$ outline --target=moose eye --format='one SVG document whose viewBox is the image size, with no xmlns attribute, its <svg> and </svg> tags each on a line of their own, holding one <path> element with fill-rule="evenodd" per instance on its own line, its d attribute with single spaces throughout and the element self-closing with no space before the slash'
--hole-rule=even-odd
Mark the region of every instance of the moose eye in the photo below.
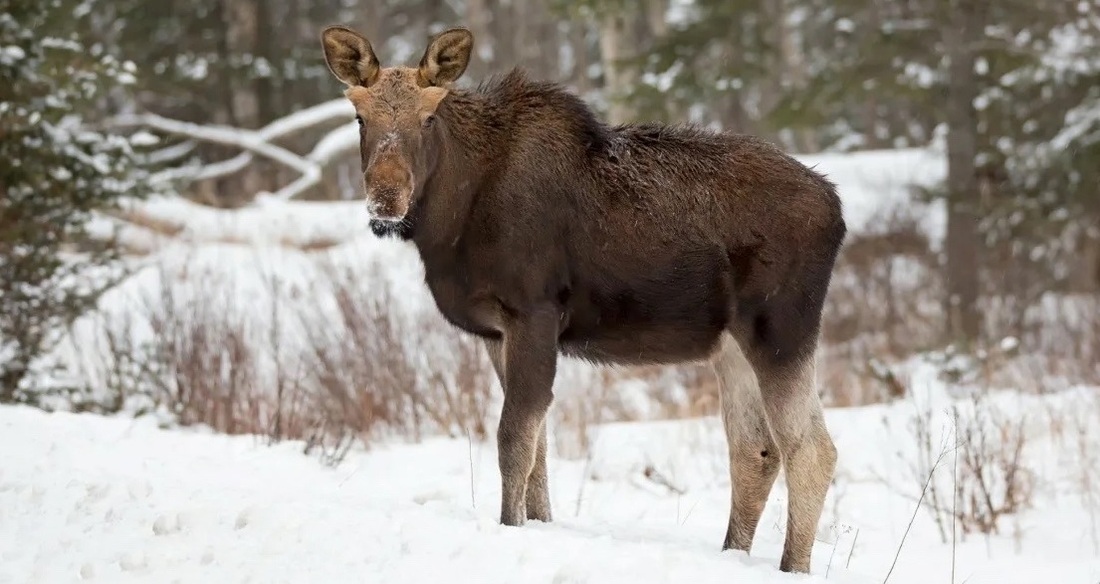
<svg viewBox="0 0 1100 584">
<path fill-rule="evenodd" d="M 422 124 L 424 128 L 430 128 L 434 124 L 435 120 L 435 114 L 429 114 L 423 120 Z"/>
<path fill-rule="evenodd" d="M 356 115 L 355 119 L 358 125 L 361 127 L 364 125 L 364 121 L 362 117 L 358 115 Z"/>
</svg>

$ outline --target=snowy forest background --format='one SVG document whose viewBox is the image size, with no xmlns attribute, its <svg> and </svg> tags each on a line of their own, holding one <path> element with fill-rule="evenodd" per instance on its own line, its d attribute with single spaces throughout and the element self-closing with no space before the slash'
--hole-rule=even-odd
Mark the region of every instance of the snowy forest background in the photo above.
<svg viewBox="0 0 1100 584">
<path fill-rule="evenodd" d="M 610 123 L 645 121 L 689 122 L 767 137 L 838 182 L 850 230 L 827 301 L 817 381 L 841 446 L 841 468 L 831 500 L 833 556 L 869 546 L 854 569 L 882 575 L 922 507 L 911 581 L 928 582 L 919 566 L 944 566 L 941 548 L 958 534 L 1002 538 L 965 552 L 994 581 L 1029 576 L 993 553 L 1028 551 L 1077 577 L 1092 578 L 1100 552 L 1100 128 L 1100 0 L 217 0 L 198 4 L 174 0 L 0 0 L 0 431 L 0 444 L 16 446 L 3 429 L 53 427 L 15 412 L 65 410 L 155 421 L 158 427 L 261 436 L 264 443 L 291 442 L 335 467 L 354 451 L 439 438 L 474 464 L 475 442 L 491 450 L 501 395 L 483 348 L 444 323 L 423 286 L 420 263 L 412 249 L 371 236 L 358 185 L 358 137 L 352 111 L 323 61 L 318 33 L 327 24 L 347 24 L 370 38 L 383 64 L 416 63 L 430 33 L 461 24 L 475 33 L 474 59 L 460 84 L 472 85 L 518 65 L 579 92 Z M 702 446 L 691 420 L 719 424 L 716 380 L 707 366 L 598 368 L 567 361 L 558 372 L 550 427 L 553 456 L 579 483 L 574 513 L 615 514 L 581 507 L 584 493 L 629 494 L 622 509 L 681 514 L 680 497 L 703 492 L 715 506 L 728 504 L 728 490 L 712 490 L 725 471 L 720 429 Z M 444 467 L 435 445 L 411 458 L 409 481 Z M 854 471 L 877 448 L 890 451 L 891 464 Z M 692 468 L 703 450 L 715 467 Z M 937 470 L 950 450 L 955 472 Z M 859 501 L 894 505 L 887 515 Z M 697 517 L 725 519 L 717 507 Z M 468 503 L 459 492 L 446 510 Z"/>
</svg>

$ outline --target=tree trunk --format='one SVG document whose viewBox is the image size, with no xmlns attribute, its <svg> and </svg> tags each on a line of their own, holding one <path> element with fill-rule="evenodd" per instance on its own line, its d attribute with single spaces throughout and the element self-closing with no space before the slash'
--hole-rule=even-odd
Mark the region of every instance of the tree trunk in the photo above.
<svg viewBox="0 0 1100 584">
<path fill-rule="evenodd" d="M 777 2 L 775 7 L 780 8 L 777 20 L 777 30 L 781 64 L 779 74 L 773 75 L 775 96 L 764 111 L 770 113 L 788 86 L 805 87 L 809 77 L 808 66 L 802 44 L 804 40 L 797 26 L 792 25 L 788 16 L 797 8 L 797 3 L 788 2 Z M 815 152 L 819 150 L 814 130 L 809 128 L 797 128 L 793 130 L 796 149 L 804 153 Z"/>
<path fill-rule="evenodd" d="M 632 107 L 625 100 L 628 96 L 628 92 L 633 83 L 633 72 L 621 61 L 629 57 L 628 40 L 628 15 L 619 10 L 607 10 L 600 16 L 600 32 L 599 37 L 600 55 L 604 78 L 604 92 L 608 107 L 607 117 L 610 123 L 617 124 L 631 121 L 635 114 Z"/>
<path fill-rule="evenodd" d="M 257 45 L 259 28 L 257 3 L 253 0 L 227 0 L 224 4 L 226 27 L 226 46 L 229 58 L 242 60 L 246 55 L 254 58 Z M 232 65 L 228 65 L 232 71 L 230 81 L 232 89 L 230 100 L 234 120 L 237 126 L 252 129 L 259 127 L 259 100 L 246 70 L 233 71 Z M 251 59 L 244 62 L 251 64 Z"/>
<path fill-rule="evenodd" d="M 539 47 L 535 34 L 537 25 L 531 14 L 538 8 L 529 0 L 511 0 L 514 18 L 513 27 L 513 54 L 517 64 L 535 75 L 538 74 L 532 71 L 532 66 L 543 51 L 543 47 Z"/>
<path fill-rule="evenodd" d="M 515 8 L 510 0 L 487 0 L 488 13 L 492 15 L 489 27 L 494 40 L 493 57 L 493 64 L 494 70 L 504 71 L 518 64 L 516 45 L 516 21 Z"/>
<path fill-rule="evenodd" d="M 975 48 L 982 35 L 983 13 L 979 2 L 968 0 L 952 0 L 950 20 L 943 33 L 945 49 L 950 62 L 945 110 L 948 130 L 947 145 L 948 171 L 947 175 L 948 201 L 946 242 L 948 335 L 950 340 L 970 344 L 979 337 L 982 320 L 978 305 L 979 287 L 979 272 L 978 193 L 975 161 L 977 154 L 977 118 L 973 103 L 979 92 L 979 81 L 975 72 Z"/>
<path fill-rule="evenodd" d="M 482 80 L 493 68 L 495 53 L 498 44 L 493 37 L 490 26 L 492 16 L 487 0 L 466 0 L 465 5 L 465 17 L 469 27 L 475 38 L 474 54 L 469 65 L 469 70 L 468 74 L 471 79 Z"/>
<path fill-rule="evenodd" d="M 537 43 L 547 50 L 540 51 L 533 69 L 539 76 L 556 81 L 562 81 L 564 71 L 562 65 L 561 48 L 565 41 L 558 19 L 549 13 L 548 6 L 546 2 L 536 2 L 537 9 L 531 12 L 530 18 L 534 18 L 537 23 Z"/>
<path fill-rule="evenodd" d="M 1070 271 L 1069 284 L 1071 292 L 1078 293 L 1093 293 L 1100 292 L 1100 237 L 1091 236 L 1086 227 L 1077 239 L 1077 250 L 1074 268 Z"/>
<path fill-rule="evenodd" d="M 590 62 L 587 38 L 588 29 L 585 23 L 575 19 L 569 25 L 569 40 L 573 55 L 573 68 L 569 75 L 569 80 L 580 94 L 584 95 L 591 89 L 592 85 L 589 76 Z"/>
</svg>

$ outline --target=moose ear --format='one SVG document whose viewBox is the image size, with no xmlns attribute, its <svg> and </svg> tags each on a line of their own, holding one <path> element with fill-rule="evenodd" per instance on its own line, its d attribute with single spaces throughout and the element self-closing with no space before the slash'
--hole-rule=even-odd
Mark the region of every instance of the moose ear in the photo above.
<svg viewBox="0 0 1100 584">
<path fill-rule="evenodd" d="M 377 80 L 380 70 L 379 63 L 368 40 L 352 29 L 342 26 L 330 26 L 323 30 L 321 37 L 326 64 L 335 77 L 350 87 L 359 86 L 368 87 Z"/>
<path fill-rule="evenodd" d="M 444 31 L 432 37 L 419 64 L 419 75 L 421 84 L 428 87 L 433 86 L 444 87 L 460 78 L 466 69 L 470 59 L 473 42 L 473 34 L 465 28 L 453 28 Z"/>
</svg>

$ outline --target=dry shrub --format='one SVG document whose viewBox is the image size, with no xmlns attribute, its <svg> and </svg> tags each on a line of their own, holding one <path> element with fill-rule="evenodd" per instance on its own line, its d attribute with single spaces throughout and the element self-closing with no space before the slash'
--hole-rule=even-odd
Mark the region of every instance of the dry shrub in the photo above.
<svg viewBox="0 0 1100 584">
<path fill-rule="evenodd" d="M 344 243 L 342 240 L 321 235 L 314 235 L 301 242 L 295 238 L 285 237 L 279 242 L 283 247 L 297 249 L 306 253 L 321 252 L 332 248 Z"/>
<path fill-rule="evenodd" d="M 934 345 L 938 341 L 942 326 L 939 321 L 941 286 L 935 254 L 917 216 L 907 207 L 899 205 L 879 212 L 874 232 L 849 235 L 838 257 L 823 317 L 823 337 L 825 341 L 852 356 L 866 357 L 886 355 L 901 356 Z"/>
<path fill-rule="evenodd" d="M 589 366 L 570 360 L 562 360 L 558 370 L 557 395 L 551 412 L 556 454 L 564 458 L 581 459 L 588 455 L 596 438 L 597 426 L 606 423 L 693 418 L 717 414 L 718 394 L 717 379 L 708 363 L 697 363 L 674 366 Z"/>
<path fill-rule="evenodd" d="M 127 313 L 111 326 L 104 322 L 108 383 L 119 400 L 139 394 L 151 400 L 150 408 L 165 408 L 180 425 L 205 425 L 218 432 L 233 434 L 265 434 L 273 439 L 302 438 L 310 423 L 305 407 L 305 388 L 298 372 L 282 367 L 281 318 L 277 309 L 267 320 L 248 311 L 245 303 L 238 299 L 233 281 L 211 282 L 203 286 L 178 286 L 185 274 L 174 274 L 161 265 L 156 293 L 144 297 L 137 311 Z M 256 334 L 266 326 L 268 334 Z"/>
<path fill-rule="evenodd" d="M 100 362 L 95 366 L 108 386 L 112 410 L 165 411 L 181 425 L 203 425 L 222 433 L 263 435 L 272 440 L 304 440 L 308 452 L 317 452 L 327 461 L 338 462 L 356 440 L 364 443 L 381 434 L 415 438 L 436 434 L 485 438 L 486 418 L 492 393 L 492 368 L 479 342 L 460 333 L 431 311 L 410 315 L 397 306 L 395 294 L 375 266 L 365 273 L 323 269 L 306 291 L 261 273 L 265 303 L 255 297 L 254 276 L 222 269 L 208 274 L 187 261 L 176 271 L 161 265 L 156 289 L 142 298 L 135 309 L 99 319 L 97 335 L 106 340 L 98 351 L 84 351 Z"/>
<path fill-rule="evenodd" d="M 433 313 L 397 314 L 396 296 L 376 263 L 366 274 L 343 271 L 331 267 L 323 271 L 338 316 L 331 320 L 303 303 L 301 317 L 309 341 L 305 359 L 309 384 L 325 417 L 359 433 L 369 433 L 380 427 L 391 433 L 418 439 L 427 433 L 484 439 L 493 371 L 480 342 L 459 332 Z"/>
<path fill-rule="evenodd" d="M 1088 516 L 1089 541 L 1096 555 L 1100 556 L 1100 388 L 1077 388 L 1066 393 L 1068 399 L 1049 402 L 1042 409 L 1043 421 L 1051 437 L 1055 454 L 1050 463 L 1060 476 L 1050 478 L 1063 480 L 1064 491 L 1078 499 Z"/>
<path fill-rule="evenodd" d="M 880 211 L 869 232 L 851 233 L 839 255 L 824 313 L 821 364 L 826 403 L 835 406 L 859 405 L 895 399 L 903 388 L 892 379 L 889 372 L 908 357 L 945 346 L 944 284 L 941 253 L 934 248 L 922 225 L 922 218 L 903 203 Z M 1017 349 L 1014 359 L 998 361 L 998 368 L 988 373 L 995 385 L 1039 392 L 1063 388 L 1079 383 L 1100 383 L 1100 295 L 1070 291 L 1048 273 L 1053 268 L 1040 262 L 1020 260 L 1020 243 L 1006 242 L 981 251 L 983 289 L 979 303 L 984 323 L 982 337 L 969 350 L 974 361 L 984 361 L 983 353 L 997 352 L 1007 343 Z M 1056 261 L 1068 265 L 1068 259 L 1059 256 Z"/>
<path fill-rule="evenodd" d="M 897 395 L 897 388 L 884 373 L 893 364 L 917 352 L 936 345 L 942 335 L 942 286 L 936 254 L 921 224 L 921 218 L 908 206 L 896 205 L 878 212 L 872 232 L 850 234 L 839 254 L 823 314 L 822 345 L 819 357 L 820 383 L 825 390 L 823 397 L 829 406 L 853 406 L 884 401 Z"/>
<path fill-rule="evenodd" d="M 993 338 L 1011 337 L 1021 348 L 1021 354 L 1027 356 L 1025 364 L 1029 369 L 1018 373 L 1017 378 L 1040 380 L 1046 385 L 1057 383 L 1062 387 L 1081 383 L 1100 384 L 1100 296 L 1083 294 L 1070 295 L 1049 293 L 1044 295 L 1033 305 L 1022 311 L 1014 329 L 988 332 L 1002 336 Z M 1008 310 L 994 303 L 994 312 Z M 1042 372 L 1037 379 L 1036 372 Z"/>
<path fill-rule="evenodd" d="M 953 404 L 947 411 L 947 421 L 937 428 L 931 409 L 922 409 L 909 421 L 916 449 L 906 462 L 912 478 L 921 490 L 917 500 L 930 513 L 938 528 L 944 544 L 950 542 L 953 533 L 993 535 L 1002 533 L 1004 520 L 1032 506 L 1037 475 L 1025 457 L 1024 451 L 1029 441 L 1028 417 L 1021 412 L 1004 410 L 984 392 L 976 391 L 964 400 Z"/>
<path fill-rule="evenodd" d="M 1074 458 L 1077 464 L 1074 470 L 1076 485 L 1082 503 L 1089 515 L 1090 536 L 1095 554 L 1100 555 L 1100 390 L 1093 390 L 1085 407 L 1071 409 L 1070 424 L 1072 432 Z"/>
<path fill-rule="evenodd" d="M 962 414 L 958 406 L 953 407 L 952 416 L 955 422 L 958 457 L 958 476 L 955 491 L 956 506 L 953 513 L 962 534 L 999 534 L 1002 517 L 1016 514 L 1031 506 L 1036 473 L 1024 462 L 1024 449 L 1027 439 L 1025 423 L 1026 417 L 1016 413 L 1010 414 L 999 409 L 976 393 L 969 400 L 969 415 Z"/>
</svg>

